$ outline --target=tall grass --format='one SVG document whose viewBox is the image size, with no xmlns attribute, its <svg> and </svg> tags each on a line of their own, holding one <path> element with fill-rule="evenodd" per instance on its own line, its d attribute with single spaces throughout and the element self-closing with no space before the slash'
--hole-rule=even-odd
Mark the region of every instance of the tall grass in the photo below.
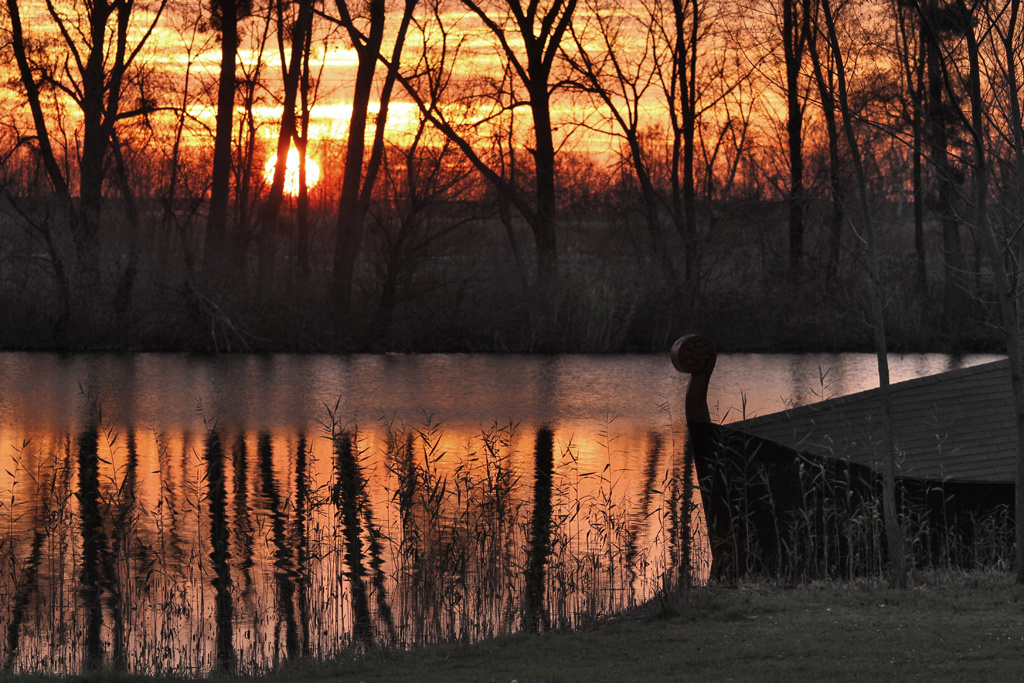
<svg viewBox="0 0 1024 683">
<path fill-rule="evenodd" d="M 5 454 L 8 476 L 0 481 L 0 627 L 4 670 L 69 674 L 91 669 L 193 674 L 210 672 L 259 673 L 300 658 L 328 658 L 353 649 L 404 647 L 446 640 L 468 641 L 526 630 L 544 631 L 579 627 L 646 600 L 676 584 L 679 535 L 668 528 L 679 500 L 670 494 L 679 467 L 656 433 L 640 458 L 644 472 L 627 471 L 612 420 L 602 430 L 597 453 L 583 451 L 570 436 L 549 428 L 525 431 L 517 423 L 495 423 L 474 433 L 449 430 L 428 418 L 413 426 L 383 421 L 365 427 L 339 419 L 336 408 L 328 411 L 320 434 L 309 439 L 304 431 L 255 432 L 208 423 L 204 432 L 167 434 L 105 424 L 98 409 L 74 432 L 35 438 Z"/>
<path fill-rule="evenodd" d="M 252 675 L 301 658 L 324 659 L 355 650 L 481 639 L 510 633 L 578 628 L 673 591 L 720 577 L 758 576 L 787 582 L 883 575 L 886 565 L 879 501 L 869 474 L 803 457 L 782 473 L 763 466 L 758 448 L 732 442 L 735 452 L 712 478 L 698 481 L 691 439 L 652 431 L 640 447 L 624 439 L 610 418 L 589 441 L 547 426 L 528 430 L 514 423 L 495 423 L 474 433 L 447 429 L 429 418 L 411 426 L 383 420 L 365 426 L 339 418 L 337 407 L 327 410 L 320 434 L 310 437 L 305 430 L 252 431 L 209 424 L 199 433 L 164 434 L 104 424 L 98 410 L 74 433 L 39 436 L 9 449 L 0 488 L 0 660 L 5 670 L 69 674 L 92 668 L 164 673 L 202 674 L 218 670 Z M 1012 519 L 1005 507 L 974 514 L 921 504 L 942 491 L 904 491 L 900 520 L 916 569 L 1006 568 L 1012 551 Z M 703 500 L 717 496 L 727 502 L 727 514 L 706 527 Z"/>
<path fill-rule="evenodd" d="M 701 482 L 702 494 L 718 501 L 711 523 L 717 552 L 711 575 L 730 581 L 745 577 L 759 577 L 791 583 L 859 577 L 883 577 L 888 566 L 878 473 L 837 458 L 818 458 L 800 454 L 760 439 L 724 428 L 711 447 L 717 455 Z M 963 499 L 943 485 L 909 480 L 899 482 L 898 509 L 900 529 L 905 542 L 908 566 L 918 571 L 1004 569 L 1010 566 L 1014 544 L 1012 512 L 1007 505 Z M 704 448 L 710 446 L 703 434 Z"/>
</svg>

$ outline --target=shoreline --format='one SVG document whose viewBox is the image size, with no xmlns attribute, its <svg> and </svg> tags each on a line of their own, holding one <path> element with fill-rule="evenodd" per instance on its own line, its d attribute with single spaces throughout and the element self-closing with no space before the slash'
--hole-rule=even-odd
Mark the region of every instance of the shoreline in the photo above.
<svg viewBox="0 0 1024 683">
<path fill-rule="evenodd" d="M 470 643 L 441 643 L 403 650 L 385 649 L 345 653 L 330 661 L 285 663 L 280 669 L 252 676 L 209 675 L 201 678 L 210 682 L 255 681 L 266 683 L 484 681 L 573 681 L 599 683 L 624 680 L 855 681 L 874 680 L 912 680 L 923 675 L 934 681 L 979 680 L 1014 680 L 1024 662 L 1024 618 L 1018 610 L 1024 587 L 1015 585 L 1008 571 L 919 573 L 906 591 L 889 590 L 878 578 L 844 582 L 817 582 L 792 586 L 753 582 L 730 586 L 712 585 L 661 598 L 578 631 L 511 635 Z M 102 670 L 71 676 L 70 680 L 130 683 L 196 680 L 184 675 L 150 676 Z M 39 683 L 70 679 L 46 673 L 0 674 L 0 680 L 16 683 Z"/>
</svg>

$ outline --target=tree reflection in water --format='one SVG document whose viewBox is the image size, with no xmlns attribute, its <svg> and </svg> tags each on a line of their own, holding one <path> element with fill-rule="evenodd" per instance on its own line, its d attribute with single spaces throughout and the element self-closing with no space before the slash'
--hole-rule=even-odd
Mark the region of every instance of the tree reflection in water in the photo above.
<svg viewBox="0 0 1024 683">
<path fill-rule="evenodd" d="M 210 523 L 210 556 L 213 566 L 212 585 L 215 591 L 216 664 L 217 670 L 229 672 L 234 669 L 232 580 L 229 559 L 230 528 L 227 513 L 227 497 L 225 467 L 225 457 L 218 431 L 214 429 L 208 433 L 205 450 L 207 494 Z"/>
<path fill-rule="evenodd" d="M 540 427 L 537 432 L 534 456 L 535 462 L 533 507 L 526 581 L 527 627 L 530 632 L 550 629 L 549 616 L 544 608 L 545 582 L 545 567 L 550 549 L 552 512 L 553 443 L 555 437 L 549 427 Z"/>
<path fill-rule="evenodd" d="M 0 614 L 5 669 L 71 673 L 98 666 L 155 673 L 258 672 L 300 657 L 327 658 L 347 649 L 390 644 L 402 646 L 449 639 L 470 640 L 522 630 L 572 628 L 646 600 L 679 579 L 681 555 L 671 528 L 679 519 L 679 498 L 667 494 L 674 474 L 662 436 L 651 433 L 642 452 L 607 451 L 596 455 L 556 429 L 541 427 L 525 435 L 513 425 L 494 425 L 475 433 L 449 433 L 429 420 L 412 428 L 386 423 L 367 430 L 331 420 L 322 438 L 309 438 L 304 430 L 254 431 L 218 425 L 201 432 L 157 433 L 129 425 L 118 428 L 95 420 L 72 434 L 34 433 L 10 459 L 5 485 L 0 554 L 0 590 L 10 596 Z"/>
</svg>

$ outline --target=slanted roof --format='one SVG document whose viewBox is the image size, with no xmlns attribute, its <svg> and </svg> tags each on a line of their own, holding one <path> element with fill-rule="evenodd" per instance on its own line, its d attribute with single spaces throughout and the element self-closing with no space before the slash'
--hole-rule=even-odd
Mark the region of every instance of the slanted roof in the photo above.
<svg viewBox="0 0 1024 683">
<path fill-rule="evenodd" d="M 898 383 L 891 384 L 898 477 L 913 477 L 932 480 L 995 483 L 1014 482 L 1016 450 L 1016 434 L 1008 360 L 994 362 Z M 881 408 L 878 388 L 731 424 L 730 426 L 808 454 L 843 458 L 881 470 Z"/>
</svg>

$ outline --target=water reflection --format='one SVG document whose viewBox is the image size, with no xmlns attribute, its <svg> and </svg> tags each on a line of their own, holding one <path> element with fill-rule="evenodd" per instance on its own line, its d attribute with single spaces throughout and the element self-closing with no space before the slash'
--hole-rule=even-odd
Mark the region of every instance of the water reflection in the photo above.
<svg viewBox="0 0 1024 683">
<path fill-rule="evenodd" d="M 352 435 L 344 430 L 335 436 L 336 478 L 332 499 L 340 517 L 345 549 L 345 571 L 337 576 L 340 583 L 347 580 L 351 594 L 351 608 L 353 615 L 353 635 L 356 640 L 367 646 L 373 645 L 374 640 L 368 595 L 364 579 L 366 572 L 364 566 L 363 533 L 361 513 L 365 508 L 364 501 L 365 485 L 353 448 Z"/>
<path fill-rule="evenodd" d="M 114 585 L 110 578 L 111 570 L 106 535 L 100 509 L 98 434 L 96 425 L 91 425 L 78 436 L 78 465 L 79 487 L 77 498 L 79 503 L 82 550 L 81 569 L 80 573 L 82 604 L 86 617 L 84 665 L 87 670 L 102 665 L 103 653 L 101 634 L 104 619 L 101 598 L 104 588 L 110 590 L 112 607 L 117 608 L 117 600 L 112 590 Z M 122 641 L 118 641 L 114 646 L 120 649 Z"/>
<path fill-rule="evenodd" d="M 537 430 L 534 452 L 534 474 L 533 511 L 531 517 L 529 549 L 527 560 L 525 597 L 526 599 L 527 629 L 531 632 L 550 629 L 550 617 L 544 609 L 545 599 L 545 568 L 550 550 L 552 515 L 552 485 L 554 462 L 553 452 L 554 442 L 554 435 L 550 428 L 542 427 Z"/>
<path fill-rule="evenodd" d="M 310 655 L 309 642 L 309 622 L 308 587 L 309 545 L 307 535 L 307 524 L 309 520 L 310 498 L 309 491 L 310 479 L 307 467 L 308 447 L 305 433 L 299 432 L 295 455 L 296 468 L 295 473 L 295 488 L 296 494 L 294 528 L 295 545 L 296 587 L 296 598 L 300 628 L 298 654 L 304 657 Z"/>
<path fill-rule="evenodd" d="M 299 653 L 299 625 L 296 618 L 295 596 L 298 573 L 296 559 L 293 555 L 293 543 L 296 539 L 288 537 L 288 520 L 286 516 L 285 506 L 274 479 L 274 456 L 270 433 L 259 433 L 257 441 L 257 457 L 262 493 L 270 519 L 274 582 L 279 620 L 274 632 L 280 634 L 283 627 L 284 635 L 283 651 L 288 659 L 294 659 Z M 275 642 L 275 651 L 282 651 L 280 642 Z"/>
<path fill-rule="evenodd" d="M 685 381 L 662 357 L 497 358 L 493 357 L 285 357 L 209 359 L 153 356 L 56 357 L 0 353 L 0 385 L 23 388 L 0 397 L 0 591 L 9 596 L 0 610 L 4 669 L 70 673 L 101 666 L 157 673 L 259 672 L 288 659 L 331 656 L 346 648 L 476 639 L 516 631 L 573 628 L 651 598 L 660 590 L 706 576 L 707 560 L 680 411 Z M 799 373 L 772 365 L 757 405 Z M 725 391 L 735 367 L 722 360 Z M 844 360 L 844 390 L 853 373 Z"/>
<path fill-rule="evenodd" d="M 212 585 L 215 592 L 216 666 L 219 671 L 231 672 L 234 668 L 233 615 L 232 583 L 229 562 L 230 527 L 227 512 L 227 495 L 225 465 L 225 456 L 218 431 L 214 428 L 207 436 L 205 453 L 210 523 L 210 559 L 213 565 Z"/>
</svg>

